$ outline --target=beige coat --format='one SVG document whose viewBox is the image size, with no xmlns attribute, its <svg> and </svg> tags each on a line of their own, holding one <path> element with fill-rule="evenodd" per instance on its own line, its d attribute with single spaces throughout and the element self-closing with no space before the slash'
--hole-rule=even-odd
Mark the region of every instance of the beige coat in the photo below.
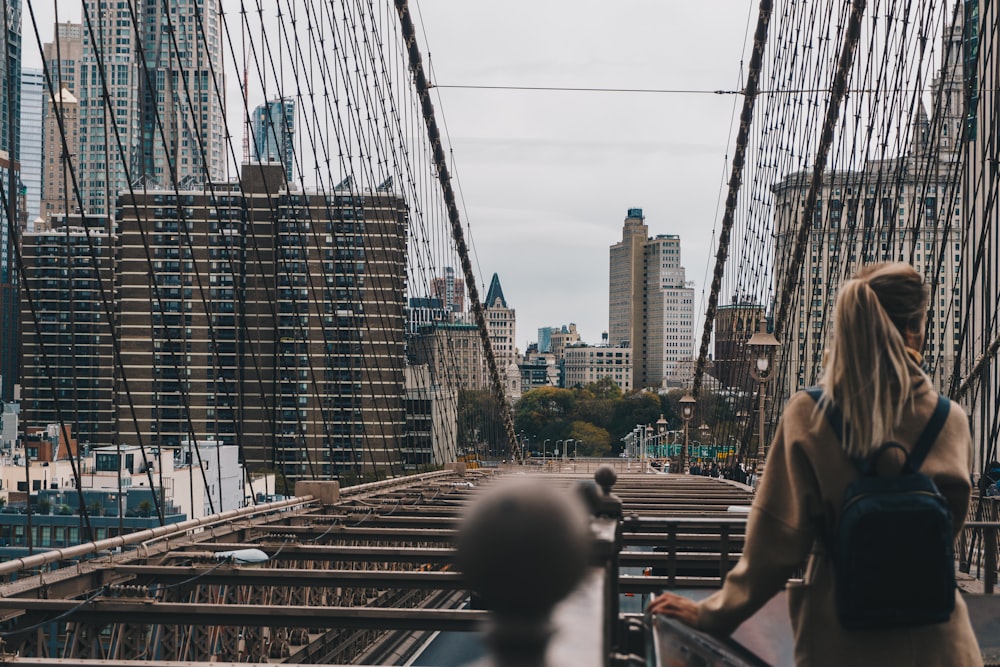
<svg viewBox="0 0 1000 667">
<path fill-rule="evenodd" d="M 726 579 L 722 589 L 699 604 L 697 627 L 717 635 L 729 634 L 781 589 L 812 553 L 803 581 L 787 586 L 797 666 L 935 666 L 959 667 L 983 665 L 981 654 L 968 617 L 967 608 L 958 592 L 955 609 L 948 623 L 882 631 L 860 631 L 841 628 L 835 612 L 832 564 L 817 542 L 819 526 L 834 526 L 846 487 L 857 475 L 856 468 L 843 452 L 837 438 L 825 419 L 815 420 L 815 401 L 802 391 L 790 399 L 780 421 L 749 518 L 743 555 Z M 947 421 L 920 470 L 932 478 L 951 505 L 956 535 L 965 522 L 970 496 L 971 439 L 966 415 L 954 402 Z M 934 409 L 938 397 L 915 372 L 915 409 L 903 419 L 896 439 L 911 449 Z"/>
</svg>

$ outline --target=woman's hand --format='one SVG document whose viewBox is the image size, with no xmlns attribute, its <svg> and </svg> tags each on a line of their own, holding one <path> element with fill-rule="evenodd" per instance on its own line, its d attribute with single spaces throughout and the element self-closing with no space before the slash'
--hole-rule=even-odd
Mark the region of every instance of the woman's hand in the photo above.
<svg viewBox="0 0 1000 667">
<path fill-rule="evenodd" d="M 688 598 L 668 592 L 664 592 L 649 603 L 646 612 L 652 614 L 662 614 L 680 621 L 692 627 L 696 626 L 698 614 L 698 607 L 696 602 Z"/>
</svg>

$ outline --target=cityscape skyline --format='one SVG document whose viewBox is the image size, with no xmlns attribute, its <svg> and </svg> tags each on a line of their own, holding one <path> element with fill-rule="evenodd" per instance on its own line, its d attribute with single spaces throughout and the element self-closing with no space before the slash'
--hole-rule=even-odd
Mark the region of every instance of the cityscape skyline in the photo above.
<svg viewBox="0 0 1000 667">
<path fill-rule="evenodd" d="M 158 15 L 155 11 L 148 16 L 144 14 L 140 17 L 146 36 L 146 49 L 144 59 L 147 79 L 151 73 L 156 75 L 157 84 L 156 91 L 163 91 L 162 99 L 152 100 L 147 91 L 141 101 L 143 112 L 138 124 L 142 128 L 141 141 L 136 141 L 134 131 L 130 131 L 132 136 L 126 136 L 125 143 L 131 146 L 139 146 L 134 159 L 140 159 L 143 165 L 140 171 L 146 179 L 151 179 L 154 185 L 163 185 L 161 175 L 167 167 L 177 172 L 171 174 L 170 180 L 184 181 L 183 168 L 179 165 L 187 161 L 189 150 L 180 150 L 181 137 L 193 137 L 201 131 L 195 132 L 190 128 L 185 128 L 181 133 L 179 127 L 171 129 L 157 121 L 157 125 L 160 129 L 160 133 L 166 135 L 162 140 L 167 144 L 157 153 L 155 142 L 150 146 L 147 141 L 151 123 L 147 115 L 147 107 L 152 107 L 160 105 L 157 110 L 158 115 L 162 115 L 162 106 L 167 98 L 171 99 L 179 112 L 179 116 L 190 116 L 195 119 L 200 117 L 194 107 L 185 108 L 184 101 L 176 93 L 172 93 L 169 86 L 161 88 L 158 82 L 162 79 L 165 81 L 170 78 L 157 68 L 160 67 L 158 58 L 162 58 L 163 53 L 169 51 L 162 37 L 154 34 L 148 30 L 151 23 L 156 23 Z M 514 345 L 522 352 L 527 351 L 529 343 L 534 342 L 530 339 L 532 332 L 548 327 L 559 327 L 574 324 L 581 334 L 581 340 L 588 343 L 597 343 L 604 340 L 603 332 L 613 330 L 616 325 L 610 317 L 605 321 L 599 316 L 594 314 L 594 294 L 603 293 L 603 290 L 596 290 L 592 292 L 582 285 L 575 291 L 591 297 L 587 307 L 570 313 L 567 317 L 558 317 L 546 316 L 545 320 L 533 321 L 522 314 L 521 320 L 522 326 L 522 332 L 528 332 L 514 341 Z M 212 27 L 218 19 L 211 12 L 207 12 L 205 18 L 209 21 L 206 25 L 209 29 L 209 37 L 206 41 L 214 51 L 203 58 L 198 53 L 198 49 L 202 48 L 201 43 L 195 36 L 196 31 L 190 26 L 180 28 L 188 31 L 183 37 L 192 49 L 177 56 L 183 60 L 183 67 L 198 71 L 194 81 L 194 88 L 203 92 L 195 97 L 196 102 L 212 97 L 206 91 L 219 84 L 215 82 L 225 81 L 230 82 L 235 79 L 230 72 L 215 73 L 213 63 L 217 63 L 222 60 L 218 52 L 218 40 L 212 35 L 215 31 Z M 511 297 L 511 301 L 524 312 L 525 308 L 519 306 L 523 299 L 539 299 L 547 306 L 552 306 L 559 301 L 552 298 L 552 290 L 557 289 L 567 283 L 573 283 L 572 279 L 561 281 L 544 281 L 540 284 L 536 283 L 535 289 L 531 290 L 526 297 L 524 293 Z M 119 46 L 114 47 L 117 53 L 121 48 L 128 52 L 122 56 L 130 59 L 126 65 L 116 65 L 115 75 L 118 75 L 115 85 L 128 87 L 129 83 L 137 80 L 132 70 L 144 68 L 137 68 L 133 61 L 138 57 L 131 43 L 121 42 Z M 521 265 L 509 271 L 493 271 L 493 275 L 503 275 L 505 283 L 508 284 L 508 292 L 513 292 L 509 286 L 511 282 L 515 282 L 519 279 L 546 266 L 547 262 L 539 264 L 524 261 L 524 257 L 520 255 L 514 255 L 514 259 Z M 685 231 L 692 231 L 690 236 L 686 233 L 682 234 L 662 233 L 660 224 L 651 224 L 648 236 L 649 239 L 671 238 L 677 239 L 677 243 L 690 239 L 689 243 L 695 245 L 699 242 L 698 235 L 693 232 L 700 225 L 685 225 Z M 568 254 L 560 251 L 571 248 L 574 241 L 589 243 L 590 239 L 585 229 L 581 229 L 580 233 L 562 239 L 562 246 L 551 245 L 546 249 L 554 262 L 556 257 Z M 93 49 L 88 50 L 87 44 L 88 37 L 84 35 L 85 47 L 83 53 L 83 78 L 91 80 L 91 86 L 94 75 L 88 76 L 88 68 L 92 69 L 99 66 L 93 63 Z M 111 90 L 112 96 L 119 98 L 127 98 L 129 111 L 120 115 L 129 118 L 128 124 L 135 126 L 131 110 L 135 105 L 137 96 L 134 91 L 129 95 L 125 94 L 119 95 L 117 91 Z M 765 292 L 765 297 L 760 299 L 767 309 L 771 305 L 766 293 L 771 287 L 766 283 L 757 283 L 749 292 L 743 291 L 739 293 L 740 298 L 751 296 L 754 289 Z M 418 283 L 410 282 L 411 290 L 410 296 L 421 296 L 425 293 L 429 295 L 433 290 L 433 285 L 422 285 Z M 212 179 L 219 178 L 222 174 L 221 170 L 216 167 L 216 163 L 212 161 L 204 164 L 207 177 Z M 212 86 L 207 85 L 202 82 L 203 76 L 208 76 L 207 72 L 198 69 L 200 60 L 207 62 L 211 73 Z M 220 135 L 217 122 L 213 121 L 205 126 L 205 134 L 212 137 Z M 92 178 L 91 185 L 95 184 L 93 180 L 99 169 L 99 163 L 90 164 L 94 168 L 91 174 L 86 163 L 81 166 L 86 176 Z M 471 84 L 466 86 L 447 84 L 437 84 L 433 86 L 440 89 L 459 88 L 481 88 L 485 86 Z M 157 161 L 158 154 L 162 157 L 169 153 L 176 153 L 178 157 L 172 166 L 161 161 Z M 546 247 L 544 242 L 535 243 L 533 238 L 526 242 L 520 239 L 521 247 L 526 250 L 539 246 Z M 82 121 L 81 125 L 94 124 L 94 111 L 92 108 L 89 120 L 85 110 L 81 112 Z M 669 228 L 677 222 L 670 216 L 665 216 L 661 222 L 663 227 Z M 205 107 L 200 115 L 201 119 L 212 118 L 211 108 Z M 88 149 L 84 140 L 85 131 L 81 128 L 81 153 L 86 153 Z M 582 323 L 588 319 L 596 323 L 592 330 L 588 333 Z M 244 86 L 243 102 L 250 104 L 250 91 Z M 285 99 L 281 97 L 274 98 L 268 95 L 267 86 L 264 90 L 259 92 L 268 100 Z M 186 9 L 180 14 L 194 14 L 198 12 L 191 6 L 185 5 Z M 84 0 L 83 6 L 92 10 L 98 7 L 89 0 Z M 507 195 L 511 199 L 520 198 L 523 194 L 522 189 L 517 189 L 513 195 Z M 385 187 L 392 188 L 392 182 L 391 178 L 380 184 L 378 189 Z M 84 89 L 81 107 L 85 108 L 88 100 L 88 95 Z M 719 298 L 724 302 L 736 295 L 722 293 Z M 107 23 L 107 30 L 121 31 L 116 27 L 118 23 Z M 171 122 L 183 124 L 189 122 L 183 118 L 174 118 Z M 102 21 L 106 22 L 113 20 L 113 15 L 102 16 Z M 290 160 L 286 160 L 286 171 L 292 172 Z M 780 179 L 771 178 L 772 187 L 780 183 Z M 591 267 L 590 274 L 596 274 L 594 267 L 599 266 L 595 262 Z M 643 211 L 643 208 L 629 206 L 629 210 Z M 692 268 L 691 273 L 692 278 L 696 278 L 698 271 Z M 538 111 L 538 115 L 544 115 L 545 109 L 541 107 Z M 255 146 L 255 154 L 259 155 L 261 151 L 259 146 Z M 696 321 L 693 330 L 697 332 L 699 322 Z M 98 143 L 107 145 L 106 137 Z M 94 197 L 88 197 L 87 201 L 91 202 L 96 201 Z M 696 286 L 696 280 L 685 281 Z M 232 136 L 232 127 L 228 127 L 227 132 Z M 290 122 L 285 124 L 288 129 L 292 130 Z M 654 382 L 643 382 L 638 384 L 657 384 Z M 489 244 L 489 249 L 494 250 L 494 244 Z M 479 268 L 481 273 L 484 266 L 481 262 Z M 100 213 L 100 206 L 98 209 L 89 211 Z M 616 338 L 617 334 L 612 333 L 611 339 Z M 91 127 L 90 132 L 94 135 L 95 129 Z M 51 55 L 47 54 L 47 60 L 51 61 Z M 700 303 L 695 310 L 701 311 Z M 30 68 L 25 67 L 25 72 L 30 72 Z M 694 293 L 698 294 L 698 290 L 694 287 Z M 129 71 L 121 72 L 122 67 Z M 267 107 L 257 106 L 258 110 Z M 288 145 L 284 153 L 288 154 Z M 539 230 L 543 230 L 543 226 L 538 226 Z M 607 259 L 600 263 L 607 264 Z M 906 151 L 899 151 L 897 145 L 897 152 L 901 153 Z M 261 21 L 265 20 L 261 13 Z M 37 18 L 33 14 L 32 21 Z M 698 92 L 690 90 L 686 93 Z M 149 169 L 145 169 L 148 161 Z M 675 185 L 672 181 L 667 185 Z M 544 92 L 554 92 L 550 89 Z M 552 183 L 558 182 L 558 177 Z M 475 247 L 475 237 L 472 243 Z M 95 97 L 90 93 L 89 98 Z M 197 144 L 202 141 L 199 137 Z M 254 133 L 256 137 L 261 133 Z M 171 158 L 164 158 L 169 162 Z M 120 114 L 116 111 L 116 117 Z M 289 116 L 289 122 L 293 118 Z M 107 135 L 107 127 L 104 134 Z M 542 326 L 534 326 L 538 323 Z M 187 144 L 186 138 L 183 143 Z M 216 154 L 213 149 L 212 155 Z M 229 124 L 233 125 L 231 119 Z M 702 284 L 702 295 L 704 288 Z M 658 92 L 665 92 L 665 89 Z"/>
<path fill-rule="evenodd" d="M 608 247 L 619 238 L 622 212 L 634 206 L 645 210 L 652 234 L 680 234 L 689 279 L 695 283 L 696 331 L 703 325 L 705 280 L 714 261 L 713 230 L 718 221 L 728 149 L 734 129 L 734 97 L 693 94 L 467 90 L 446 88 L 450 84 L 650 88 L 650 80 L 672 89 L 737 89 L 748 27 L 741 21 L 721 22 L 713 32 L 719 48 L 703 53 L 697 62 L 671 72 L 669 81 L 663 81 L 663 67 L 699 45 L 698 33 L 688 27 L 716 20 L 712 7 L 662 6 L 647 1 L 624 6 L 608 18 L 590 1 L 574 7 L 572 27 L 559 7 L 524 7 L 535 19 L 529 24 L 516 20 L 517 8 L 461 7 L 435 0 L 422 2 L 416 17 L 427 36 L 435 77 L 435 102 L 444 118 L 455 161 L 454 167 L 481 294 L 486 293 L 492 273 L 498 273 L 519 320 L 517 347 L 523 353 L 539 328 L 576 324 L 583 341 L 599 345 L 607 328 Z M 240 73 L 226 55 L 227 128 L 239 150 L 241 112 Z M 42 42 L 52 41 L 55 15 L 50 2 L 33 2 Z M 545 38 L 526 38 L 516 53 L 501 47 L 501 26 Z M 596 63 L 587 36 L 600 33 L 607 46 L 607 57 Z M 25 66 L 42 66 L 33 37 L 24 39 Z M 250 110 L 279 95 L 276 89 L 249 91 Z M 59 3 L 59 21 L 80 21 L 80 9 L 73 3 Z M 734 13 L 750 17 L 756 3 L 744 0 L 728 3 Z M 223 12 L 239 12 L 239 3 L 223 1 Z M 25 12 L 26 36 L 31 34 L 29 14 Z"/>
</svg>

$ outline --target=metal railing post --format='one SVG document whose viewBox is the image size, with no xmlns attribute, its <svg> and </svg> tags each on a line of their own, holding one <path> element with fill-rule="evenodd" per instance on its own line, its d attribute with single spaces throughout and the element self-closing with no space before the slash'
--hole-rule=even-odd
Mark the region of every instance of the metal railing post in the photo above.
<svg viewBox="0 0 1000 667">
<path fill-rule="evenodd" d="M 984 573 L 983 582 L 985 594 L 992 594 L 996 585 L 997 573 L 997 526 L 992 525 L 983 527 L 984 547 Z"/>
<path fill-rule="evenodd" d="M 728 572 L 729 568 L 730 529 L 729 524 L 724 523 L 720 525 L 720 582 L 724 580 Z"/>
<path fill-rule="evenodd" d="M 667 572 L 668 576 L 668 586 L 672 589 L 676 587 L 677 567 L 677 550 L 678 540 L 677 533 L 678 527 L 676 523 L 671 523 L 668 527 L 668 538 L 667 542 L 668 558 Z"/>
</svg>

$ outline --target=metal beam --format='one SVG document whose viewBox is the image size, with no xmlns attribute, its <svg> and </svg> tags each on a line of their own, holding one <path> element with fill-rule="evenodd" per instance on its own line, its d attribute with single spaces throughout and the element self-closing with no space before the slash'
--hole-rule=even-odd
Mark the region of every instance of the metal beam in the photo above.
<svg viewBox="0 0 1000 667">
<path fill-rule="evenodd" d="M 81 659 L 77 658 L 65 659 L 38 657 L 22 657 L 15 655 L 0 654 L 0 665 L 21 665 L 33 667 L 65 667 L 69 666 L 88 667 L 149 667 L 153 665 L 160 667 L 191 667 L 200 663 L 194 663 L 188 660 L 179 661 L 167 660 L 158 660 L 154 662 L 137 660 L 109 659 Z M 234 662 L 220 662 L 212 661 L 212 667 L 253 667 L 261 663 Z M 326 667 L 352 667 L 348 665 L 339 665 L 327 664 Z M 289 667 L 296 667 L 294 663 L 282 663 Z"/>
<path fill-rule="evenodd" d="M 457 529 L 370 527 L 363 528 L 340 525 L 311 524 L 298 526 L 263 527 L 246 531 L 246 538 L 252 538 L 278 532 L 295 536 L 304 541 L 321 537 L 325 539 L 351 539 L 425 541 L 453 541 L 457 533 Z"/>
<path fill-rule="evenodd" d="M 276 560 L 356 561 L 373 562 L 441 563 L 452 561 L 455 549 L 449 548 L 383 547 L 330 545 L 328 546 L 316 545 L 268 544 L 254 543 L 200 543 L 191 547 L 200 551 L 174 551 L 169 555 L 174 558 L 211 557 L 207 552 L 225 551 L 244 549 L 260 549 Z"/>
<path fill-rule="evenodd" d="M 165 603 L 142 598 L 126 599 L 99 599 L 88 602 L 72 600 L 18 600 L 0 599 L 0 611 L 18 610 L 50 613 L 54 617 L 60 614 L 62 620 L 100 626 L 113 623 L 150 624 L 181 626 L 195 625 L 204 627 L 217 626 L 283 627 L 323 629 L 338 628 L 369 628 L 401 630 L 475 631 L 489 616 L 488 612 L 471 610 L 405 609 L 359 607 L 331 607 Z"/>
<path fill-rule="evenodd" d="M 254 585 L 286 586 L 306 588 L 337 586 L 371 588 L 409 588 L 461 590 L 465 588 L 462 574 L 455 572 L 425 571 L 401 571 L 285 569 L 250 568 L 217 568 L 207 565 L 179 566 L 155 566 L 121 565 L 114 568 L 115 574 L 128 575 L 141 580 L 149 579 L 158 584 L 190 580 L 197 584 Z"/>
</svg>

